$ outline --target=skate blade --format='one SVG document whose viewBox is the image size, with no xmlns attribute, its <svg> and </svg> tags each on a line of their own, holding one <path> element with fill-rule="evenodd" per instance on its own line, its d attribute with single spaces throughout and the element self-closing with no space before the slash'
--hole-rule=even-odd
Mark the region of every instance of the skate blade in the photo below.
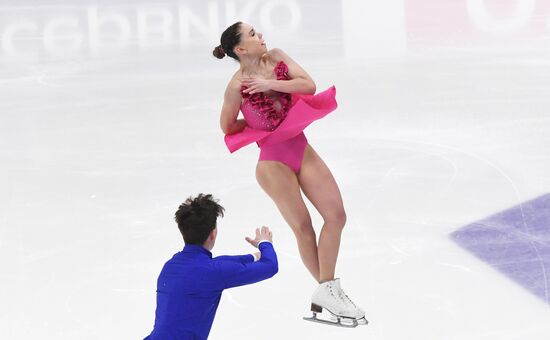
<svg viewBox="0 0 550 340">
<path fill-rule="evenodd" d="M 333 316 L 337 320 L 335 321 L 331 321 L 323 319 L 317 317 L 317 313 L 312 313 L 314 314 L 310 317 L 303 317 L 304 320 L 328 325 L 347 328 L 354 328 L 358 326 L 359 325 L 358 321 L 354 319 L 344 318 Z M 343 320 L 351 322 L 352 323 L 343 322 Z"/>
<path fill-rule="evenodd" d="M 360 325 L 368 325 L 368 320 L 364 317 L 356 320 L 359 326 Z"/>
</svg>

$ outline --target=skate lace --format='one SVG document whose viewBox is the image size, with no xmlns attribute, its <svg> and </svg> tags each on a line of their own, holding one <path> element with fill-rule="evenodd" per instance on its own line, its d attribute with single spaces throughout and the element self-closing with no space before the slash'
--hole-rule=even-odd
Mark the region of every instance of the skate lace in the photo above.
<svg viewBox="0 0 550 340">
<path fill-rule="evenodd" d="M 339 289 L 338 293 L 341 299 L 352 304 L 356 309 L 358 307 L 355 304 L 342 289 Z"/>
</svg>

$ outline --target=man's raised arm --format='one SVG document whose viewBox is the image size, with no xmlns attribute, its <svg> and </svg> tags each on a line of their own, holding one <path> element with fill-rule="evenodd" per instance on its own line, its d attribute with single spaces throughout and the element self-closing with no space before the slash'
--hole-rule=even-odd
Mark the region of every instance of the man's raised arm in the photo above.
<svg viewBox="0 0 550 340">
<path fill-rule="evenodd" d="M 276 254 L 272 242 L 272 234 L 266 226 L 256 229 L 256 239 L 245 238 L 249 243 L 259 248 L 261 254 L 259 260 L 254 263 L 254 255 L 226 256 L 215 257 L 224 283 L 224 288 L 230 288 L 250 284 L 264 280 L 273 276 L 278 272 L 278 263 Z"/>
</svg>

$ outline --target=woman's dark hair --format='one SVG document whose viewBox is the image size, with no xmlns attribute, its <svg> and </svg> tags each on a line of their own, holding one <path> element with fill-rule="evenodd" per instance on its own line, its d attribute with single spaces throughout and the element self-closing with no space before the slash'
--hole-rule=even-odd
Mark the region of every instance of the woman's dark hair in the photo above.
<svg viewBox="0 0 550 340">
<path fill-rule="evenodd" d="M 207 239 L 211 231 L 216 228 L 216 221 L 218 216 L 223 217 L 224 208 L 218 204 L 218 200 L 214 199 L 211 194 L 204 194 L 200 193 L 196 198 L 190 197 L 183 203 L 179 207 L 175 214 L 175 219 L 186 244 L 202 245 Z"/>
<path fill-rule="evenodd" d="M 242 22 L 239 21 L 230 26 L 222 33 L 220 40 L 221 44 L 213 49 L 213 54 L 216 58 L 221 59 L 227 54 L 229 56 L 238 61 L 239 59 L 233 50 L 236 45 L 240 43 L 241 39 L 241 35 L 240 30 Z"/>
</svg>

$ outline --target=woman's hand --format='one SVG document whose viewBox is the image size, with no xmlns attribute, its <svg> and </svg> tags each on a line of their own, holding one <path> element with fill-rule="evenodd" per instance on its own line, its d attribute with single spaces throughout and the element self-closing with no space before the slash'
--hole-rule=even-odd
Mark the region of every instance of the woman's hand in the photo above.
<svg viewBox="0 0 550 340">
<path fill-rule="evenodd" d="M 255 77 L 249 77 L 245 78 L 241 78 L 241 84 L 246 87 L 248 88 L 243 91 L 244 93 L 253 94 L 259 92 L 264 92 L 268 91 L 272 89 L 272 81 L 274 80 Z"/>
</svg>

